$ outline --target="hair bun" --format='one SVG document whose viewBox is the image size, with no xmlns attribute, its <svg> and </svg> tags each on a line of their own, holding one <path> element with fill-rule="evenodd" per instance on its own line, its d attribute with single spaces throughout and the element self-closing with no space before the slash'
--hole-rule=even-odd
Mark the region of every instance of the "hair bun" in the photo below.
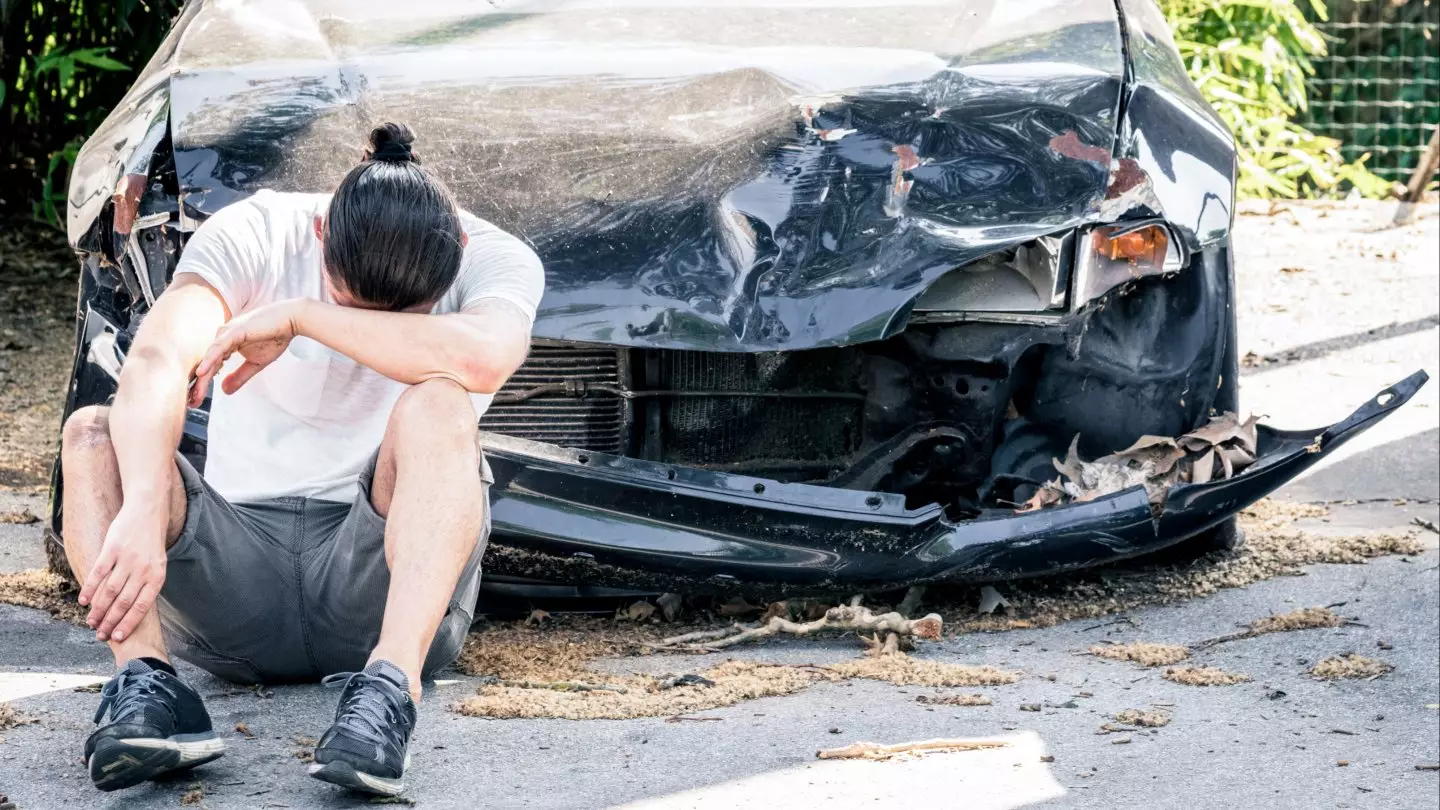
<svg viewBox="0 0 1440 810">
<path fill-rule="evenodd" d="M 408 126 L 399 123 L 387 122 L 373 129 L 369 136 L 369 147 L 364 155 L 366 160 L 394 163 L 420 162 L 418 157 L 413 153 L 412 146 L 414 135 Z"/>
</svg>

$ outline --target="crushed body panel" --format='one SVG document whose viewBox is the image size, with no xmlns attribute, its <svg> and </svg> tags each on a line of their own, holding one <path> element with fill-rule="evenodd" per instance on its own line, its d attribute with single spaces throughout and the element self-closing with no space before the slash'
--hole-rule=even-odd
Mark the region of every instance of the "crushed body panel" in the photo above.
<svg viewBox="0 0 1440 810">
<path fill-rule="evenodd" d="M 181 210 L 192 223 L 260 189 L 315 192 L 332 190 L 356 159 L 375 114 L 420 126 L 420 152 L 467 209 L 531 240 L 547 269 L 549 285 L 534 328 L 536 337 L 618 345 L 733 351 L 793 350 L 883 339 L 904 329 L 912 302 L 942 274 L 988 254 L 1098 220 L 1106 192 L 1125 67 L 1118 16 L 1112 0 L 1026 0 L 1022 2 L 899 0 L 838 9 L 821 2 L 787 3 L 775 8 L 690 2 L 545 4 L 539 12 L 455 2 L 428 3 L 396 16 L 394 4 L 357 0 L 338 13 L 319 0 L 272 0 L 250 4 L 194 3 L 117 114 L 159 92 L 167 95 Z M 115 184 L 99 154 L 88 154 L 71 186 L 71 240 L 82 240 Z"/>
</svg>

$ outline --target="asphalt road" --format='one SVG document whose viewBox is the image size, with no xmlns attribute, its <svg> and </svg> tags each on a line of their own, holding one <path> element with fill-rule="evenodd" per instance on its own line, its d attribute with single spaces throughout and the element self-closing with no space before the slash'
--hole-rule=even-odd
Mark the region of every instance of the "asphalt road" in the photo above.
<svg viewBox="0 0 1440 810">
<path fill-rule="evenodd" d="M 915 702 L 926 689 L 866 681 L 820 684 L 788 697 L 760 699 L 706 712 L 717 722 L 486 720 L 459 716 L 444 707 L 474 688 L 465 678 L 435 686 L 422 705 L 407 796 L 426 808 L 732 807 L 736 806 L 941 807 L 1434 808 L 1440 791 L 1440 773 L 1415 769 L 1440 758 L 1440 559 L 1434 534 L 1425 533 L 1423 555 L 1376 559 L 1365 565 L 1316 565 L 1305 576 L 1278 578 L 1184 603 L 1129 612 L 1130 623 L 1073 622 L 1046 629 L 962 636 L 924 647 L 922 657 L 1022 669 L 1028 676 L 1015 685 L 971 690 L 992 696 L 991 707 L 957 708 Z M 1416 367 L 1440 379 L 1440 233 L 1434 213 L 1405 231 L 1366 232 L 1384 213 L 1377 207 L 1330 211 L 1297 207 L 1292 213 L 1239 219 L 1242 348 L 1257 355 L 1241 379 L 1245 405 L 1283 427 L 1323 426 Z M 327 726 L 336 695 L 316 687 L 276 688 L 271 697 L 238 692 L 189 668 L 220 729 L 245 722 L 256 738 L 231 735 L 228 755 L 188 777 L 105 796 L 93 791 L 79 758 L 98 696 L 64 687 L 11 701 L 40 722 L 0 733 L 0 789 L 21 808 L 173 808 L 196 780 L 204 785 L 203 807 L 351 807 L 366 803 L 308 779 L 294 753 L 296 735 L 315 737 Z M 1285 499 L 1334 503 L 1329 521 L 1309 523 L 1316 533 L 1410 527 L 1413 518 L 1440 520 L 1440 386 L 1433 382 L 1403 410 L 1280 494 Z M 1213 689 L 1178 685 L 1149 670 L 1074 654 L 1099 640 L 1192 643 L 1277 611 L 1334 603 L 1360 625 L 1278 634 L 1221 645 L 1199 655 L 1200 663 L 1252 674 L 1251 683 Z M 108 655 L 87 632 L 27 609 L 0 606 L 0 696 L 43 673 L 109 675 Z M 814 751 L 858 740 L 901 742 L 932 737 L 993 737 L 1009 740 L 1009 747 L 881 763 L 816 761 Z M 1396 670 L 1375 681 L 1319 682 L 1304 673 L 1319 658 L 1351 651 L 1385 658 Z M 791 641 L 736 652 L 734 657 L 825 663 L 855 656 L 853 641 Z M 0 524 L 0 572 L 41 565 L 36 528 Z M 1168 727 L 1129 734 L 1099 734 L 1100 726 L 1119 710 L 1158 706 L 1173 713 Z M 0 508 L 19 499 L 40 509 L 38 496 L 0 492 Z M 656 667 L 655 659 L 623 659 L 610 667 Z"/>
</svg>

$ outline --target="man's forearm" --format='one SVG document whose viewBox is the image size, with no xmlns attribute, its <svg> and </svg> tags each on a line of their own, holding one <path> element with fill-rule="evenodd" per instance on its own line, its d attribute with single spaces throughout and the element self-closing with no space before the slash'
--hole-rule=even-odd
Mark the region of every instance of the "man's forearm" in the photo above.
<svg viewBox="0 0 1440 810">
<path fill-rule="evenodd" d="M 183 429 L 189 374 L 183 360 L 171 352 L 143 349 L 127 357 L 117 393 L 110 411 L 110 434 L 121 476 L 122 490 L 126 506 L 149 504 L 158 509 L 165 509 L 168 502 L 166 496 L 174 453 Z"/>
<path fill-rule="evenodd" d="M 522 317 L 518 322 L 501 312 L 490 318 L 469 314 L 438 315 L 374 311 L 307 301 L 300 303 L 295 318 L 295 334 L 313 339 L 391 378 L 410 385 L 433 379 L 450 379 L 474 393 L 492 393 L 500 387 L 523 359 L 528 340 L 523 337 L 527 325 Z"/>
</svg>

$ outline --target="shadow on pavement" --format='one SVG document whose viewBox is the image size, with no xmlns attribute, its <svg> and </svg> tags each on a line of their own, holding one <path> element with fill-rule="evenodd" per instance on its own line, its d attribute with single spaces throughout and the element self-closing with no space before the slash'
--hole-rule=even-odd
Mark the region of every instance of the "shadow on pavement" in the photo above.
<svg viewBox="0 0 1440 810">
<path fill-rule="evenodd" d="M 1279 493 L 1286 499 L 1304 501 L 1366 500 L 1403 498 L 1411 500 L 1440 500 L 1440 472 L 1437 468 L 1437 460 L 1440 456 L 1440 427 L 1414 434 L 1353 455 L 1287 486 Z"/>
</svg>

